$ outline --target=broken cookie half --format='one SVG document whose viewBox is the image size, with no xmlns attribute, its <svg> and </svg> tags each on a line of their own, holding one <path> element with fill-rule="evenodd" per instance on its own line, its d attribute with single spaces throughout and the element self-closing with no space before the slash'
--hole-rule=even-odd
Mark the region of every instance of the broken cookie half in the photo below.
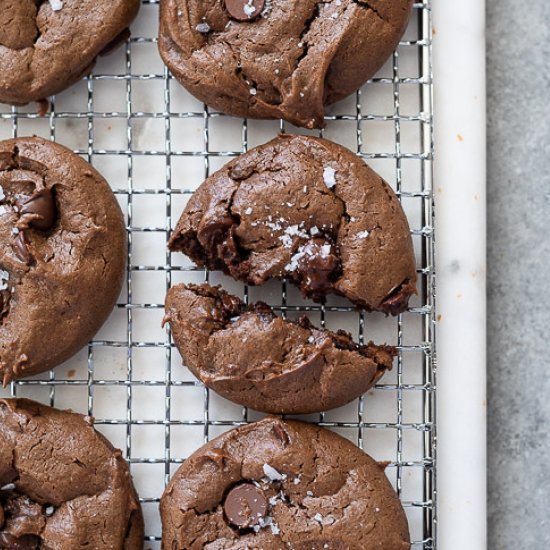
<svg viewBox="0 0 550 550">
<path fill-rule="evenodd" d="M 270 307 L 262 303 L 247 306 L 238 298 L 220 289 L 206 285 L 178 285 L 170 289 L 167 295 L 165 321 L 170 323 L 174 340 L 187 366 L 205 385 L 231 401 L 264 412 L 282 414 L 301 414 L 319 412 L 344 405 L 366 392 L 391 368 L 397 350 L 391 346 L 361 345 L 354 342 L 349 334 L 316 328 L 304 317 L 295 322 L 277 316 Z"/>
<path fill-rule="evenodd" d="M 238 280 L 254 285 L 261 285 L 271 278 L 286 279 L 298 286 L 306 297 L 322 303 L 331 292 L 343 296 L 361 308 L 395 315 L 407 310 L 409 299 L 416 291 L 416 264 L 409 226 L 400 202 L 388 184 L 351 151 L 330 141 L 313 137 L 281 135 L 275 139 L 235 159 L 205 181 L 189 201 L 170 239 L 170 250 L 184 253 L 200 266 L 213 270 L 221 270 Z"/>
</svg>

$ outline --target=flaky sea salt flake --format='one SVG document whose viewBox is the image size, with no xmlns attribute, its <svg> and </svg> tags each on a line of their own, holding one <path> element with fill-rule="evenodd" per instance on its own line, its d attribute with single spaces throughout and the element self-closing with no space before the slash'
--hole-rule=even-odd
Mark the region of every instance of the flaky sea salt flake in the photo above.
<svg viewBox="0 0 550 550">
<path fill-rule="evenodd" d="M 63 0 L 49 0 L 50 5 L 53 11 L 60 11 L 63 7 Z"/>
<path fill-rule="evenodd" d="M 324 168 L 323 174 L 323 178 L 325 185 L 329 188 L 333 188 L 336 184 L 335 173 L 336 173 L 335 169 L 329 166 L 328 166 Z"/>
<path fill-rule="evenodd" d="M 251 18 L 254 14 L 256 10 L 256 9 L 253 4 L 253 0 L 248 0 L 247 4 L 243 5 L 243 10 L 245 14 L 248 18 Z"/>
<path fill-rule="evenodd" d="M 267 463 L 263 465 L 263 471 L 266 476 L 272 481 L 279 481 L 283 480 L 286 476 L 277 471 L 277 470 L 268 464 Z"/>
<path fill-rule="evenodd" d="M 203 22 L 196 25 L 195 29 L 200 33 L 206 34 L 210 32 L 211 29 L 208 23 L 207 22 Z"/>
</svg>

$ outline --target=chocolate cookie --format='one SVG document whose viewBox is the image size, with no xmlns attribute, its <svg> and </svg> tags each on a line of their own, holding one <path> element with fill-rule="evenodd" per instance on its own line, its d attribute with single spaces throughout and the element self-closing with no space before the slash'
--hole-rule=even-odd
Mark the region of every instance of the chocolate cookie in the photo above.
<svg viewBox="0 0 550 550">
<path fill-rule="evenodd" d="M 332 432 L 313 425 L 274 418 L 267 418 L 259 422 L 234 429 L 211 441 L 192 455 L 176 472 L 166 489 L 160 505 L 163 528 L 163 549 L 168 550 L 245 550 L 252 549 L 275 550 L 335 550 L 408 550 L 410 546 L 407 521 L 402 507 L 381 466 L 349 441 Z"/>
<path fill-rule="evenodd" d="M 63 146 L 37 138 L 21 138 L 0 142 L 0 375 L 6 384 L 13 378 L 19 378 L 47 370 L 66 360 L 88 342 L 110 314 L 120 292 L 125 267 L 126 249 L 126 236 L 121 210 L 107 182 L 86 162 Z"/>
<path fill-rule="evenodd" d="M 343 331 L 336 332 L 315 328 L 305 316 L 297 321 L 285 320 L 276 316 L 270 307 L 262 303 L 247 307 L 237 298 L 220 289 L 204 285 L 178 285 L 169 290 L 166 299 L 166 321 L 170 323 L 174 340 L 188 368 L 209 387 L 224 397 L 242 405 L 265 412 L 281 414 L 295 414 L 319 412 L 341 406 L 360 396 L 375 384 L 392 365 L 396 350 L 390 346 L 358 345 Z"/>
<path fill-rule="evenodd" d="M 92 71 L 97 55 L 112 49 L 129 35 L 127 28 L 138 12 L 141 0 L 2 0 L 0 14 L 0 103 L 23 104 L 44 99 L 63 90 Z"/>
<path fill-rule="evenodd" d="M 305 296 L 321 302 L 330 291 L 340 294 L 362 308 L 396 314 L 405 310 L 411 295 L 416 292 L 416 274 L 414 253 L 408 223 L 398 200 L 387 183 L 349 150 L 326 140 L 311 137 L 283 135 L 235 159 L 204 182 L 189 201 L 170 240 L 170 250 L 183 252 L 198 264 L 212 270 L 220 270 L 249 284 L 260 285 L 270 278 L 287 278 L 300 287 Z"/>
<path fill-rule="evenodd" d="M 408 23 L 413 0 L 161 0 L 159 47 L 162 58 L 179 82 L 198 99 L 223 112 L 235 116 L 272 119 L 283 118 L 299 126 L 321 128 L 324 124 L 324 106 L 335 102 L 354 92 L 378 70 L 394 50 Z"/>
<path fill-rule="evenodd" d="M 93 419 L 70 412 L 57 410 L 26 399 L 1 399 L 0 404 L 0 522 L 0 548 L 32 550 L 37 549 L 76 550 L 80 549 L 137 550 L 143 548 L 143 519 L 139 503 L 126 462 L 107 440 L 93 428 Z"/>
</svg>

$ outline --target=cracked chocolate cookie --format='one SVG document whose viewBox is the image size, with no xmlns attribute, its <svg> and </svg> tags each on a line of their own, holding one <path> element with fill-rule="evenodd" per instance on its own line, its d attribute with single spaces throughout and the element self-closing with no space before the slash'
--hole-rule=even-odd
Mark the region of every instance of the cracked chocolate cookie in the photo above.
<svg viewBox="0 0 550 550">
<path fill-rule="evenodd" d="M 174 340 L 188 368 L 210 388 L 231 401 L 264 412 L 280 414 L 297 414 L 319 412 L 339 407 L 360 396 L 375 384 L 392 365 L 396 350 L 390 346 L 357 345 L 349 334 L 342 331 L 336 332 L 315 328 L 305 316 L 296 321 L 285 320 L 275 315 L 269 306 L 260 302 L 248 307 L 238 298 L 220 289 L 204 285 L 177 285 L 169 290 L 166 299 L 166 321 L 170 323 Z"/>
<path fill-rule="evenodd" d="M 127 464 L 118 450 L 93 428 L 93 419 L 77 414 L 48 407 L 26 399 L 1 399 L 0 404 L 0 522 L 0 549 L 113 550 L 137 550 L 143 548 L 143 517 Z"/>
<path fill-rule="evenodd" d="M 395 48 L 407 25 L 413 0 L 161 0 L 159 47 L 162 58 L 179 82 L 198 99 L 220 111 L 235 116 L 272 119 L 283 118 L 296 125 L 311 128 L 324 126 L 324 107 L 353 93 L 379 69 Z"/>
<path fill-rule="evenodd" d="M 331 292 L 344 296 L 361 308 L 397 314 L 406 310 L 410 296 L 416 292 L 416 269 L 410 229 L 400 203 L 387 183 L 352 152 L 332 142 L 312 137 L 283 135 L 235 159 L 204 182 L 189 201 L 169 242 L 170 250 L 183 252 L 200 266 L 213 270 L 222 270 L 236 279 L 258 286 L 270 278 L 286 278 L 298 286 L 306 297 L 320 302 Z"/>
<path fill-rule="evenodd" d="M 32 375 L 52 368 L 70 357 L 88 342 L 110 314 L 121 289 L 126 259 L 126 236 L 121 210 L 107 182 L 86 162 L 63 146 L 37 138 L 20 138 L 0 142 L 0 377 L 6 385 L 11 379 Z"/>
<path fill-rule="evenodd" d="M 384 468 L 345 438 L 317 426 L 274 418 L 268 418 L 259 422 L 240 427 L 225 433 L 199 449 L 175 473 L 164 493 L 160 505 L 163 528 L 163 549 L 168 550 L 246 550 L 251 549 L 274 550 L 364 550 L 369 549 L 408 550 L 410 546 L 407 520 L 399 500 L 384 473 Z"/>
<path fill-rule="evenodd" d="M 42 100 L 63 90 L 91 72 L 97 56 L 112 49 L 128 36 L 127 28 L 138 12 L 141 0 L 1 0 L 0 5 L 0 101 L 17 105 Z"/>
</svg>

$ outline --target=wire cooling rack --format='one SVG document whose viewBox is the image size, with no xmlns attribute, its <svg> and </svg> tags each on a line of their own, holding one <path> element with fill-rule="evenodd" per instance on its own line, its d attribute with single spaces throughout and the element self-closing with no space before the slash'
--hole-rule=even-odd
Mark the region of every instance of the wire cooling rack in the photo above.
<svg viewBox="0 0 550 550">
<path fill-rule="evenodd" d="M 435 290 L 432 175 L 433 144 L 430 0 L 415 3 L 411 24 L 397 51 L 380 72 L 355 95 L 328 109 L 326 130 L 309 133 L 282 122 L 235 119 L 216 112 L 196 101 L 180 87 L 162 64 L 156 48 L 158 0 L 145 0 L 127 45 L 97 63 L 92 75 L 53 99 L 46 116 L 38 116 L 36 104 L 21 108 L 0 105 L 0 139 L 35 134 L 64 143 L 94 165 L 110 182 L 126 217 L 128 236 L 128 267 L 125 285 L 113 314 L 92 342 L 74 358 L 49 373 L 12 383 L 0 395 L 26 396 L 60 408 L 69 408 L 96 417 L 96 427 L 125 452 L 131 466 L 146 518 L 146 548 L 160 549 L 161 528 L 157 503 L 171 475 L 190 453 L 214 436 L 261 416 L 224 400 L 200 384 L 182 365 L 167 328 L 161 329 L 164 295 L 171 284 L 209 280 L 251 301 L 263 299 L 288 318 L 306 313 L 318 325 L 349 330 L 359 342 L 367 338 L 396 345 L 400 351 L 395 366 L 368 395 L 338 410 L 302 418 L 333 429 L 358 444 L 377 459 L 391 461 L 386 472 L 402 500 L 409 519 L 414 549 L 436 549 L 434 294 Z M 408 312 L 394 318 L 356 312 L 344 299 L 332 298 L 323 306 L 303 301 L 294 287 L 275 282 L 256 288 L 246 287 L 223 276 L 198 270 L 181 255 L 168 253 L 167 240 L 188 198 L 205 177 L 239 154 L 274 137 L 279 132 L 308 133 L 337 141 L 357 152 L 395 188 L 409 218 L 417 256 L 419 291 Z"/>
</svg>

